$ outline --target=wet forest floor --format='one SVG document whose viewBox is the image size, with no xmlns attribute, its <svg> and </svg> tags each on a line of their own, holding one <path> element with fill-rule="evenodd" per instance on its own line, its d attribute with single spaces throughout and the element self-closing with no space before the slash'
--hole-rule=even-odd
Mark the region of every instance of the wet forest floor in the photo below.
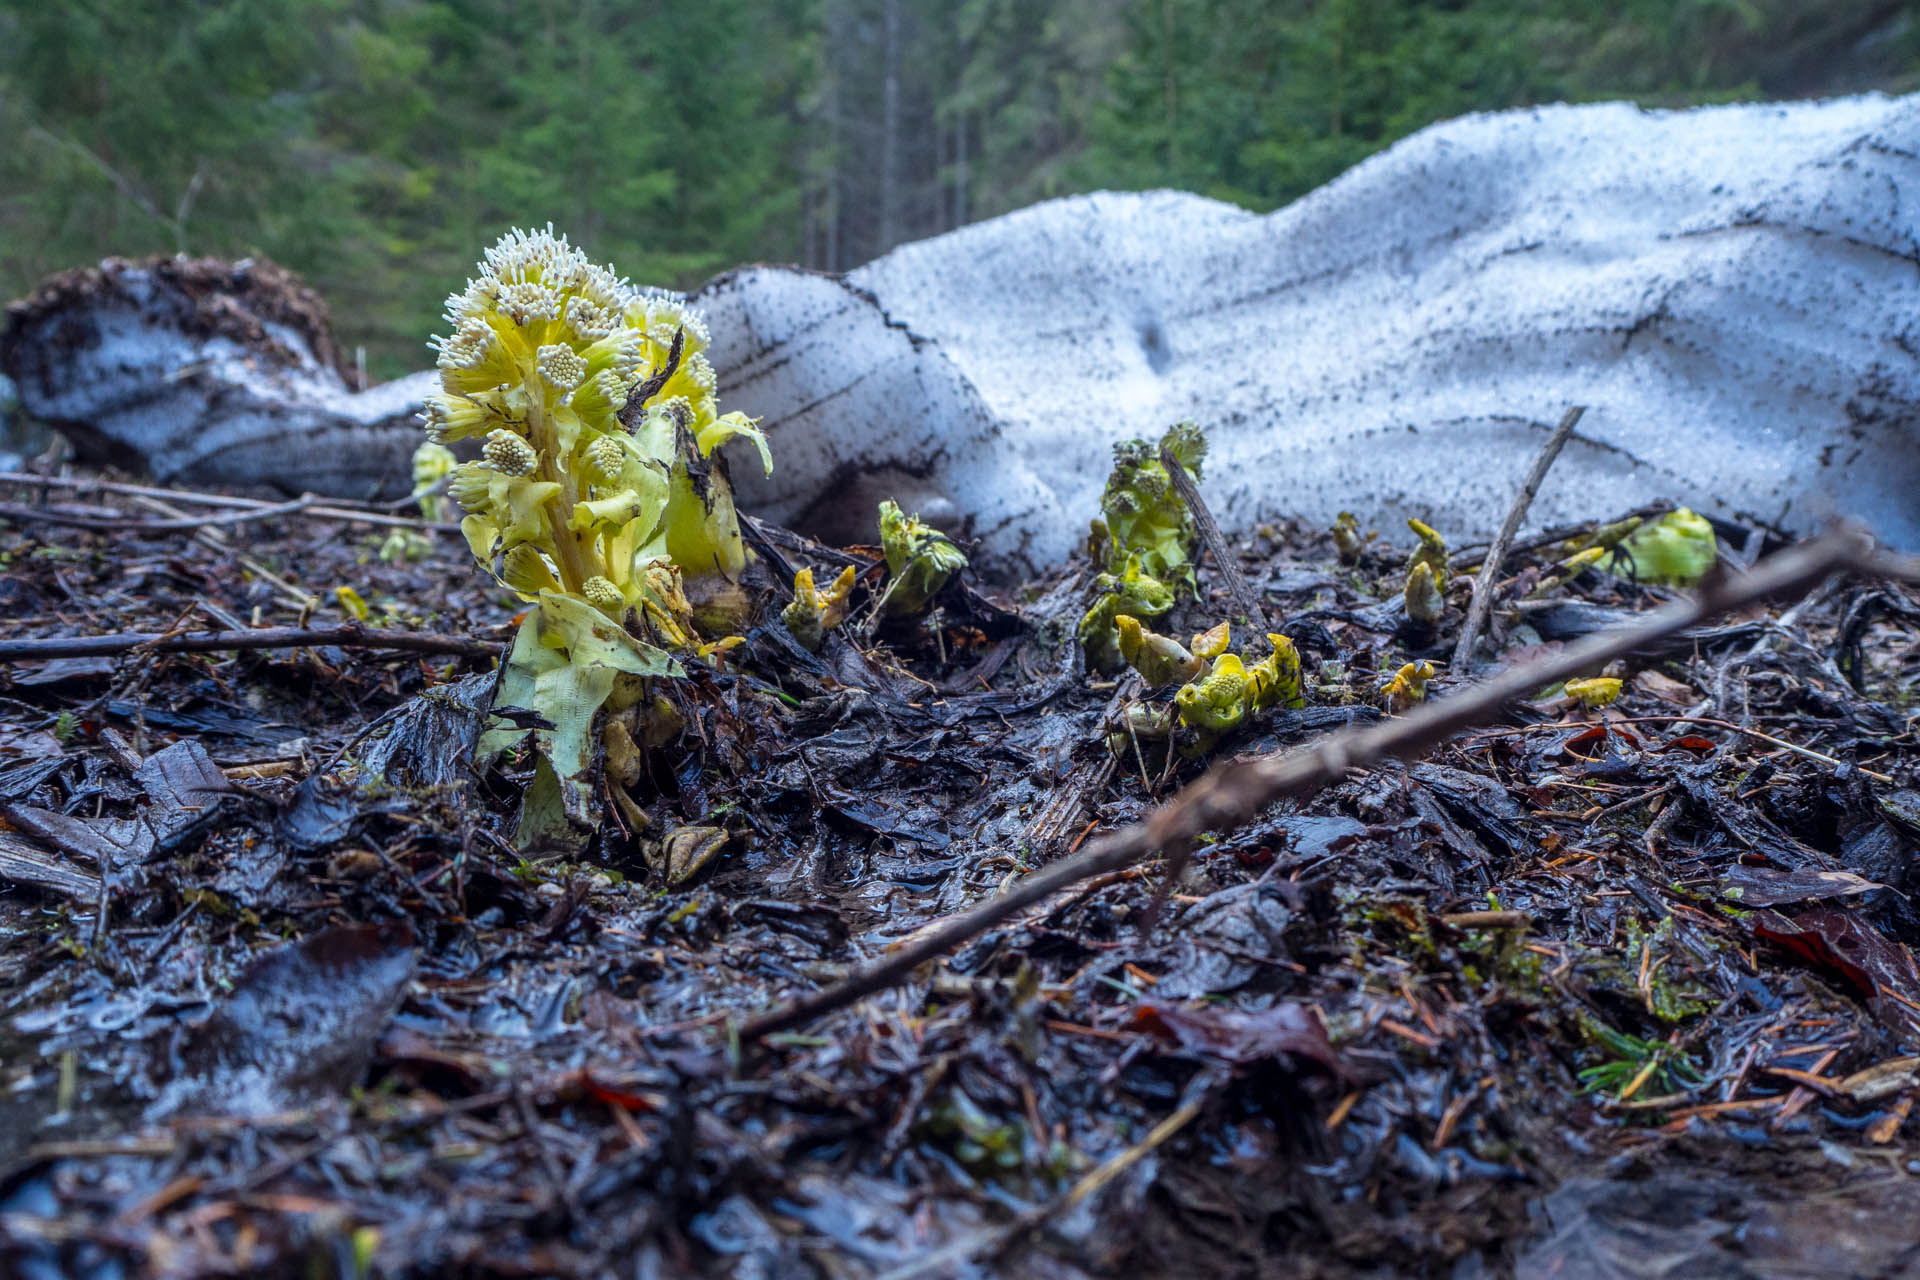
<svg viewBox="0 0 1920 1280">
<path fill-rule="evenodd" d="M 1415 765 L 1376 765 L 1200 845 L 1169 886 L 1157 860 L 1068 888 L 894 987 L 779 1035 L 743 1040 L 739 1022 L 823 985 L 1172 796 L 1206 766 L 1105 743 L 1130 684 L 1086 676 L 1071 645 L 1084 565 L 1005 597 L 953 592 L 935 621 L 800 651 L 776 621 L 675 691 L 686 726 L 579 860 L 522 859 L 506 841 L 523 775 L 467 768 L 513 608 L 482 584 L 458 535 L 430 534 L 417 561 L 380 560 L 391 527 L 302 510 L 197 529 L 116 524 L 156 518 L 124 492 L 11 493 L 79 522 L 0 518 L 0 640 L 309 626 L 341 641 L 213 652 L 122 651 L 0 663 L 0 1269 L 11 1275 L 950 1276 L 1919 1275 L 1920 1035 L 1920 868 L 1920 599 L 1911 588 L 1836 576 L 1805 598 L 1722 620 L 1624 665 L 1620 700 L 1596 711 L 1547 695 L 1448 740 Z M 1410 630 L 1393 587 L 1407 548 L 1379 542 L 1345 566 L 1323 533 L 1281 521 L 1236 547 L 1247 582 L 1305 659 L 1308 708 L 1266 717 L 1221 753 L 1278 752 L 1385 713 L 1379 687 L 1408 657 L 1450 652 L 1458 611 L 1427 637 Z M 1503 661 L 1541 652 L 1651 609 L 1670 593 L 1591 571 L 1494 625 Z M 875 562 L 759 530 L 768 592 L 786 566 Z M 447 653 L 395 652 L 350 643 L 359 607 L 368 627 L 448 637 Z M 1202 593 L 1162 629 L 1184 636 L 1229 612 L 1205 566 Z M 1506 570 L 1534 574 L 1555 555 L 1543 541 Z M 1445 672 L 1431 692 L 1441 700 L 1475 673 Z"/>
</svg>

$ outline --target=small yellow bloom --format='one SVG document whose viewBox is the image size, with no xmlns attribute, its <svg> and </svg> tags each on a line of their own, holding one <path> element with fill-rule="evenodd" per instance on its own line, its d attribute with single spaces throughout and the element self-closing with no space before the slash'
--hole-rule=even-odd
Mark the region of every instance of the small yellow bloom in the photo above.
<svg viewBox="0 0 1920 1280">
<path fill-rule="evenodd" d="M 1593 677 L 1581 679 L 1571 679 L 1565 682 L 1564 687 L 1566 694 L 1576 699 L 1583 708 L 1592 709 L 1607 706 L 1616 700 L 1621 692 L 1622 679 L 1610 677 Z"/>
</svg>

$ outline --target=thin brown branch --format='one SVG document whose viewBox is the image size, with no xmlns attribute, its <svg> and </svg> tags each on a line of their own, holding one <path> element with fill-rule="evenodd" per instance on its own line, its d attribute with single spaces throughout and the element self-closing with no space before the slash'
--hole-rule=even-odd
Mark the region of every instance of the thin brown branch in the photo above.
<svg viewBox="0 0 1920 1280">
<path fill-rule="evenodd" d="M 1870 569 L 1887 561 L 1873 559 L 1869 540 L 1854 528 L 1841 528 L 1778 554 L 1737 579 L 1719 575 L 1703 585 L 1697 597 L 1676 602 L 1636 624 L 1595 635 L 1541 660 L 1511 668 L 1487 681 L 1398 718 L 1341 731 L 1295 752 L 1221 763 L 1143 821 L 1094 840 L 1079 853 L 1037 871 L 1010 890 L 959 915 L 833 985 L 745 1020 L 738 1031 L 745 1042 L 795 1027 L 906 980 L 922 964 L 948 952 L 1070 884 L 1116 870 L 1160 852 L 1187 848 L 1201 832 L 1229 832 L 1281 797 L 1308 795 L 1357 768 L 1390 758 L 1412 758 L 1455 733 L 1493 717 L 1508 703 L 1676 634 L 1717 615 L 1770 597 L 1804 592 L 1836 568 Z"/>
<path fill-rule="evenodd" d="M 1471 659 L 1475 644 L 1492 608 L 1494 587 L 1513 538 L 1537 494 L 1545 476 L 1585 412 L 1585 406 L 1574 406 L 1567 411 L 1538 454 L 1485 556 L 1475 582 L 1467 616 L 1452 656 L 1451 667 L 1456 674 L 1464 674 Z"/>
<path fill-rule="evenodd" d="M 1188 507 L 1202 541 L 1212 555 L 1234 603 L 1249 625 L 1264 634 L 1272 628 L 1258 597 L 1251 590 L 1239 568 L 1238 558 L 1229 546 L 1193 480 L 1169 447 L 1162 446 L 1159 456 L 1176 490 Z"/>
<path fill-rule="evenodd" d="M 108 493 L 120 496 L 158 499 L 250 511 L 284 511 L 290 504 L 189 490 L 131 484 L 101 479 L 35 475 L 27 472 L 0 472 L 0 484 L 45 491 L 54 489 L 84 493 Z M 336 498 L 320 504 L 318 495 L 308 494 L 297 500 L 305 504 L 304 513 L 312 517 L 356 521 L 385 526 L 427 529 L 458 533 L 460 525 L 389 514 L 392 510 L 415 501 L 410 497 L 383 504 L 362 504 Z"/>
<path fill-rule="evenodd" d="M 144 648 L 157 652 L 203 652 L 274 649 L 324 645 L 452 655 L 480 659 L 499 655 L 500 643 L 433 633 L 371 630 L 353 624 L 328 628 L 280 627 L 171 634 L 128 632 L 94 636 L 38 638 L 0 641 L 0 662 L 75 657 L 109 656 Z"/>
<path fill-rule="evenodd" d="M 311 494 L 299 499 L 262 508 L 157 520 L 94 516 L 51 508 L 0 502 L 0 518 L 22 524 L 47 524 L 105 532 L 161 533 L 255 522 L 310 510 L 316 502 Z"/>
</svg>

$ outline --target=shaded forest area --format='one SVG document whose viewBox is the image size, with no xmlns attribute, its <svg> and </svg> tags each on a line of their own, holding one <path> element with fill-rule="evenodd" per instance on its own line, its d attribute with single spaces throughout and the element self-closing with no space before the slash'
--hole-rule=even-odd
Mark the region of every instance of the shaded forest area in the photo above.
<svg viewBox="0 0 1920 1280">
<path fill-rule="evenodd" d="M 1183 187 L 1264 210 L 1286 203 L 1424 124 L 1466 112 L 1552 101 L 1627 97 L 1657 105 L 1913 87 L 1920 79 L 1915 0 L 1131 0 L 716 0 L 681 6 L 608 0 L 290 0 L 280 5 L 0 1 L 0 295 L 19 296 L 46 273 L 114 253 L 266 254 L 306 275 L 332 303 L 343 343 L 363 349 L 373 379 L 419 367 L 445 291 L 465 276 L 474 250 L 509 225 L 553 222 L 594 254 L 644 282 L 687 285 L 738 262 L 771 259 L 844 270 L 894 246 L 1048 197 L 1101 188 Z"/>
</svg>

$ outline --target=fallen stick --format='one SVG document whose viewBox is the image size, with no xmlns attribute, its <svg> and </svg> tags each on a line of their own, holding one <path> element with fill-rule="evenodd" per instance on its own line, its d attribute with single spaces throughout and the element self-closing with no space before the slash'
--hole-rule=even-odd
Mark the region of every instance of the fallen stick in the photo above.
<svg viewBox="0 0 1920 1280">
<path fill-rule="evenodd" d="M 79 528 L 100 532 L 172 532 L 261 521 L 313 509 L 317 500 L 310 494 L 299 499 L 263 507 L 196 516 L 149 520 L 136 518 L 91 516 L 51 508 L 0 502 L 0 518 L 22 524 L 36 523 Z"/>
<path fill-rule="evenodd" d="M 206 652 L 230 650 L 256 650 L 326 645 L 348 648 L 368 648 L 485 658 L 499 656 L 501 644 L 435 633 L 371 630 L 354 625 L 325 628 L 280 627 L 171 634 L 131 632 L 92 636 L 39 638 L 0 641 L 0 662 L 40 659 L 109 656 L 147 647 L 156 652 Z"/>
<path fill-rule="evenodd" d="M 26 472 L 0 472 L 0 484 L 32 489 L 111 493 L 120 496 L 152 498 L 250 511 L 290 508 L 290 504 L 189 490 L 137 485 L 100 479 L 34 475 Z M 411 497 L 384 504 L 357 504 L 334 498 L 321 503 L 316 495 L 308 494 L 299 499 L 306 514 L 319 518 L 350 520 L 386 526 L 427 529 L 458 533 L 460 525 L 389 514 L 392 509 L 414 502 Z"/>
<path fill-rule="evenodd" d="M 1772 596 L 1802 593 L 1829 573 L 1842 568 L 1899 577 L 1920 576 L 1920 562 L 1875 555 L 1870 540 L 1856 528 L 1842 527 L 1773 556 L 1739 578 L 1713 575 L 1693 598 L 1674 602 L 1637 625 L 1597 634 L 1542 660 L 1511 668 L 1478 685 L 1378 724 L 1339 731 L 1295 752 L 1220 763 L 1141 822 L 1093 840 L 1082 851 L 1033 873 L 1010 890 L 965 912 L 830 986 L 744 1020 L 737 1029 L 742 1043 L 793 1028 L 907 980 L 920 965 L 950 951 L 1070 884 L 1119 869 L 1161 851 L 1185 849 L 1201 832 L 1231 832 L 1280 797 L 1308 795 L 1355 769 L 1389 758 L 1410 758 L 1541 688 L 1598 667 L 1717 615 Z"/>
<path fill-rule="evenodd" d="M 1456 675 L 1464 675 L 1477 639 L 1491 611 L 1494 585 L 1514 537 L 1539 490 L 1547 472 L 1563 448 L 1585 411 L 1585 406 L 1574 406 L 1568 410 L 1541 449 L 1486 554 L 1474 583 L 1470 606 L 1449 666 Z"/>
<path fill-rule="evenodd" d="M 1212 554 L 1218 571 L 1226 584 L 1230 596 L 1250 627 L 1263 634 L 1271 630 L 1271 624 L 1258 598 L 1252 591 L 1240 571 L 1238 558 L 1229 547 L 1216 521 L 1187 471 L 1169 447 L 1161 446 L 1159 457 L 1174 487 L 1187 506 L 1203 543 Z"/>
</svg>

